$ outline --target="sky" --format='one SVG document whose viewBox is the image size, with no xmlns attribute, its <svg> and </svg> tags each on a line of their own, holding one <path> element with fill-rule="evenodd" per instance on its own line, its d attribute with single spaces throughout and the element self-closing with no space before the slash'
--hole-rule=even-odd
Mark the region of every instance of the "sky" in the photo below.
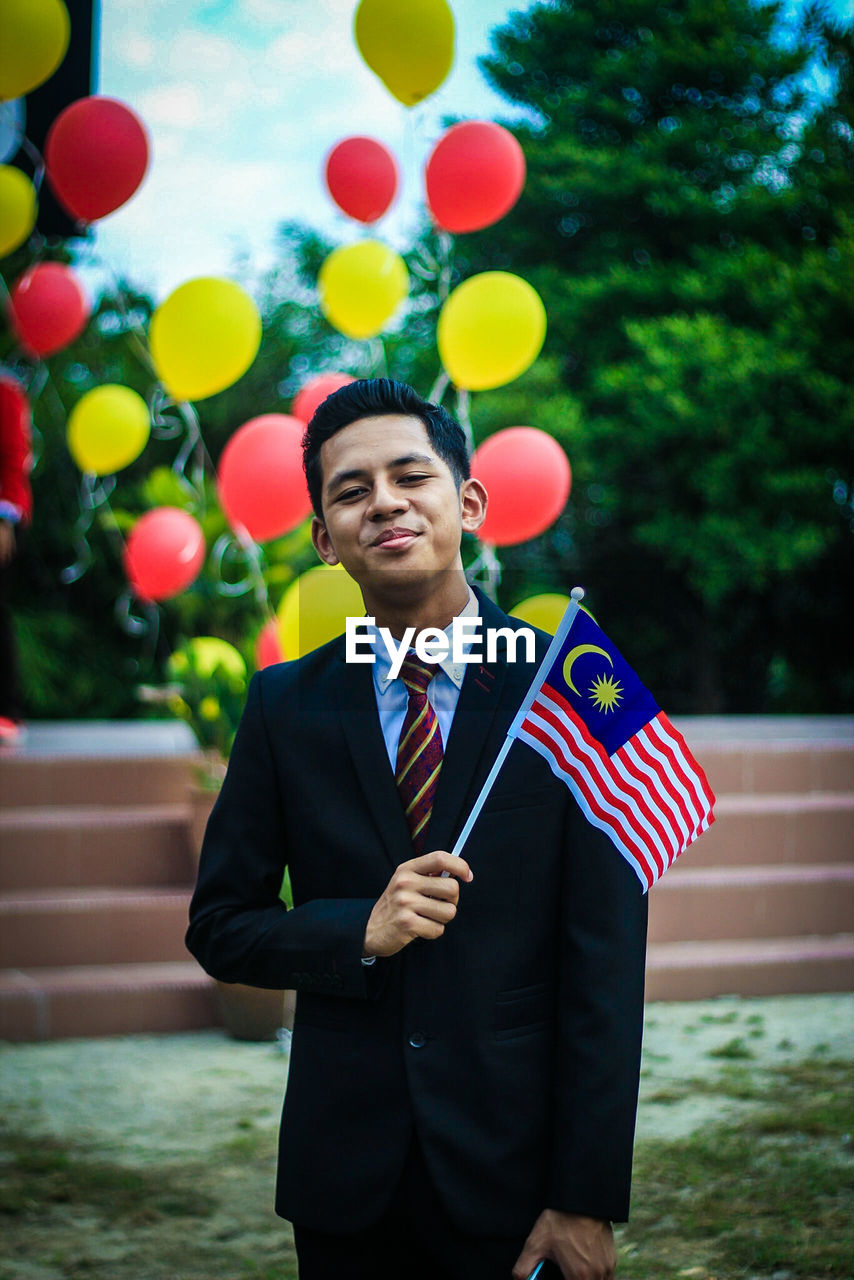
<svg viewBox="0 0 854 1280">
<path fill-rule="evenodd" d="M 197 275 L 232 275 L 236 254 L 248 252 L 256 268 L 271 262 L 276 227 L 285 220 L 303 220 L 342 244 L 372 233 L 401 249 L 409 242 L 423 201 L 422 165 L 443 130 L 442 117 L 513 118 L 513 108 L 489 88 L 475 61 L 489 50 L 489 31 L 525 4 L 494 0 L 458 0 L 453 6 L 457 31 L 455 65 L 442 87 L 415 109 L 407 109 L 392 96 L 361 59 L 352 30 L 357 0 L 102 0 L 98 92 L 121 99 L 138 113 L 151 133 L 151 163 L 143 184 L 126 206 L 99 222 L 86 274 L 92 287 L 119 275 L 161 300 L 173 287 Z M 323 183 L 323 162 L 333 144 L 352 134 L 367 134 L 385 143 L 396 156 L 402 179 L 396 206 L 370 231 L 337 211 Z"/>
</svg>

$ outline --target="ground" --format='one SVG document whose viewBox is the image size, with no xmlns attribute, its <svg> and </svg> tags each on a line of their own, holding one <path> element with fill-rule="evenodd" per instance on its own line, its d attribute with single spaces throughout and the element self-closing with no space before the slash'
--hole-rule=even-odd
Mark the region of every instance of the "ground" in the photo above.
<svg viewBox="0 0 854 1280">
<path fill-rule="evenodd" d="M 288 1280 L 295 1275 L 290 1229 L 272 1210 L 277 1125 L 287 1068 L 287 1044 L 240 1044 L 217 1032 L 0 1046 L 0 1280 Z M 851 1070 L 854 1046 L 854 994 L 753 1000 L 733 998 L 647 1007 L 632 1224 L 619 1230 L 620 1280 L 806 1280 L 854 1278 L 854 1111 Z"/>
</svg>

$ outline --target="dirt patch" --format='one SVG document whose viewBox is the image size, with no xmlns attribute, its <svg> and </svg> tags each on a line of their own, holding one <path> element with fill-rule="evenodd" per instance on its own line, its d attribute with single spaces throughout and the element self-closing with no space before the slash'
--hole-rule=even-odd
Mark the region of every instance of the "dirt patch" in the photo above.
<svg viewBox="0 0 854 1280">
<path fill-rule="evenodd" d="M 272 1212 L 277 1128 L 287 1069 L 286 1045 L 237 1043 L 218 1033 L 174 1035 L 0 1046 L 0 1112 L 5 1139 L 0 1156 L 0 1228 L 4 1240 L 0 1280 L 68 1280 L 72 1277 L 125 1280 L 290 1280 L 296 1275 L 289 1227 Z M 854 1050 L 854 995 L 731 999 L 647 1006 L 638 1141 L 678 1141 L 718 1123 L 729 1123 L 762 1107 L 781 1069 L 809 1059 L 850 1060 Z"/>
</svg>

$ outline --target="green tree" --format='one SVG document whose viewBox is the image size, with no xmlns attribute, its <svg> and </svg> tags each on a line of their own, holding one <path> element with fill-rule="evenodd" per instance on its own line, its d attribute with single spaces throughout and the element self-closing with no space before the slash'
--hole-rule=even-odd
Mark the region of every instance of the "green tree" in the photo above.
<svg viewBox="0 0 854 1280">
<path fill-rule="evenodd" d="M 638 0 L 581 5 L 559 0 L 516 14 L 493 35 L 493 53 L 481 62 L 490 81 L 529 117 L 515 129 L 526 151 L 529 181 L 512 215 L 460 247 L 468 269 L 501 264 L 526 276 L 541 291 L 550 318 L 547 348 L 556 376 L 551 388 L 530 374 L 514 392 L 520 420 L 546 426 L 558 420 L 575 469 L 573 512 L 534 554 L 538 574 L 549 557 L 554 584 L 585 578 L 607 626 L 673 710 L 837 710 L 854 706 L 854 674 L 844 637 L 852 622 L 849 595 L 837 585 L 853 566 L 848 489 L 854 467 L 853 414 L 846 344 L 851 305 L 851 37 L 813 10 L 802 28 L 780 35 L 780 6 L 721 0 L 678 6 Z M 833 94 L 818 104 L 806 69 L 822 58 L 832 69 Z M 475 412 L 479 427 L 495 425 L 495 398 L 485 396 Z M 531 549 L 506 554 L 508 566 L 531 564 Z"/>
</svg>

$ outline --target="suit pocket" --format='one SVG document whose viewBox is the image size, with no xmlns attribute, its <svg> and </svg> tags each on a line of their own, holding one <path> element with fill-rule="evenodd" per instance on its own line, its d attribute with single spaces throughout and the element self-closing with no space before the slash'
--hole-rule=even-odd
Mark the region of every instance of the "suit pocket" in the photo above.
<svg viewBox="0 0 854 1280">
<path fill-rule="evenodd" d="M 508 1039 L 540 1031 L 550 1023 L 552 1011 L 552 991 L 548 982 L 503 991 L 496 996 L 494 1019 L 494 1039 Z"/>
</svg>

